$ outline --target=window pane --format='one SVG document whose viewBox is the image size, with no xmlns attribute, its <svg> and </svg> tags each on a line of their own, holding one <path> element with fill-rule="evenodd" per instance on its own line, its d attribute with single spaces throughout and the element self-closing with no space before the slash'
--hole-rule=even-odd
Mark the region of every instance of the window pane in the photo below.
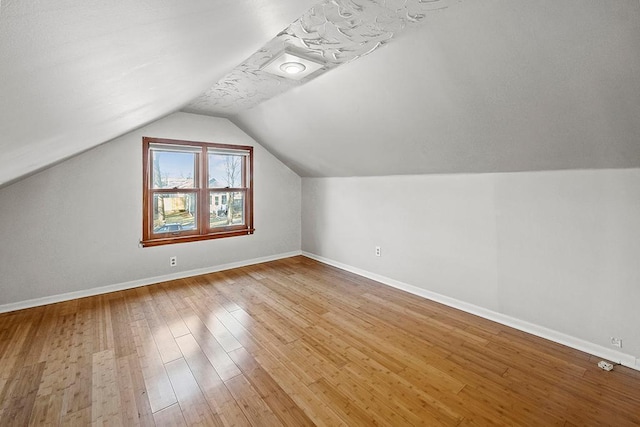
<svg viewBox="0 0 640 427">
<path fill-rule="evenodd" d="M 184 152 L 152 150 L 151 153 L 152 166 L 151 175 L 152 188 L 156 189 L 161 188 L 195 188 L 195 167 L 196 153 L 190 152 Z"/>
<path fill-rule="evenodd" d="M 153 201 L 153 233 L 173 233 L 185 230 L 191 230 L 196 229 L 197 220 L 196 216 L 196 195 L 191 193 L 165 193 L 161 194 L 154 194 Z"/>
<path fill-rule="evenodd" d="M 234 188 L 243 187 L 242 182 L 243 171 L 242 170 L 244 164 L 243 160 L 245 156 L 228 154 L 213 154 L 209 153 L 208 158 L 209 167 L 208 184 L 209 188 L 224 188 L 229 187 Z"/>
<path fill-rule="evenodd" d="M 245 215 L 244 192 L 227 192 L 223 193 L 217 192 L 210 192 L 210 227 L 224 227 L 234 225 L 245 225 Z"/>
</svg>

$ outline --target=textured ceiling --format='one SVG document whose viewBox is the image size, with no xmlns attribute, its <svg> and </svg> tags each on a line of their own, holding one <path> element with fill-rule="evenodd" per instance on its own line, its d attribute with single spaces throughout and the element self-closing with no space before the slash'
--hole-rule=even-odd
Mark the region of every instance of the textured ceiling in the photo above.
<svg viewBox="0 0 640 427">
<path fill-rule="evenodd" d="M 302 80 L 298 81 L 274 75 L 262 70 L 263 66 L 287 48 L 293 48 L 325 65 L 322 71 L 327 71 L 368 54 L 391 41 L 409 25 L 419 23 L 428 13 L 445 9 L 453 2 L 449 0 L 327 0 L 311 8 L 207 91 L 183 109 L 188 112 L 224 116 L 230 116 L 257 105 L 274 96 L 317 77 L 322 72 L 317 72 Z"/>
<path fill-rule="evenodd" d="M 237 114 L 232 120 L 302 176 L 352 176 L 437 173 L 468 173 L 596 168 L 640 167 L 640 2 L 636 0 L 586 2 L 582 0 L 542 1 L 484 0 L 464 2 L 425 17 L 421 24 L 408 28 L 388 46 L 321 76 L 308 83 Z"/>
<path fill-rule="evenodd" d="M 194 0 L 186 2 L 177 0 L 125 0 L 116 2 L 99 0 L 1 0 L 0 10 L 0 186 L 95 146 L 176 110 L 203 92 L 312 6 L 318 0 Z"/>
</svg>

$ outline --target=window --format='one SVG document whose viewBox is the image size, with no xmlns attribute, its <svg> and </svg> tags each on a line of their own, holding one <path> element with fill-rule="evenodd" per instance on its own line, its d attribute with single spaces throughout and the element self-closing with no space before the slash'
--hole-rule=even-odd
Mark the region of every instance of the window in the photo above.
<svg viewBox="0 0 640 427">
<path fill-rule="evenodd" d="M 143 137 L 143 238 L 141 242 L 143 246 L 152 246 L 243 235 L 254 233 L 252 179 L 253 147 Z"/>
</svg>

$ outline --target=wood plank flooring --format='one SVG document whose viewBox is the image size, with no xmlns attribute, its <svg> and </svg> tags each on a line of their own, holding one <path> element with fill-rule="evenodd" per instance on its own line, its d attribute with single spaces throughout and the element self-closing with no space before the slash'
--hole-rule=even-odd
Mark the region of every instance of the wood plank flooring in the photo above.
<svg viewBox="0 0 640 427">
<path fill-rule="evenodd" d="M 303 257 L 294 257 L 278 261 L 0 315 L 0 426 L 52 425 L 203 426 L 332 426 L 475 425 L 538 426 L 640 425 L 640 372 L 619 366 L 609 373 L 596 368 L 597 358 L 391 288 Z"/>
</svg>

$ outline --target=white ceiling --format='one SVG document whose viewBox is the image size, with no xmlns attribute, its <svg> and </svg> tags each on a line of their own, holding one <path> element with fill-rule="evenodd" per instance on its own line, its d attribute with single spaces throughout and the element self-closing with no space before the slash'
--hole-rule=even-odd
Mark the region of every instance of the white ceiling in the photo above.
<svg viewBox="0 0 640 427">
<path fill-rule="evenodd" d="M 207 89 L 314 4 L 316 0 L 188 0 L 125 0 L 116 2 L 100 0 L 1 0 L 0 7 L 0 186 L 106 141 L 176 110 Z"/>
<path fill-rule="evenodd" d="M 478 0 L 462 2 L 451 0 L 448 9 L 428 15 L 385 47 L 231 117 L 233 121 L 303 176 L 337 176 L 596 168 L 640 167 L 640 1 L 528 0 Z M 0 187 L 179 109 L 200 96 L 312 7 L 315 0 L 253 0 L 133 1 L 109 2 L 94 0 L 39 1 L 1 0 L 0 15 Z M 405 0 L 344 0 L 358 2 L 384 1 L 386 5 L 404 4 Z"/>
<path fill-rule="evenodd" d="M 485 0 L 463 2 L 437 14 L 429 14 L 420 25 L 409 28 L 388 46 L 235 116 L 232 120 L 303 176 L 353 176 L 406 174 L 495 172 L 563 169 L 640 167 L 640 4 L 639 0 L 599 1 L 567 0 Z"/>
</svg>

